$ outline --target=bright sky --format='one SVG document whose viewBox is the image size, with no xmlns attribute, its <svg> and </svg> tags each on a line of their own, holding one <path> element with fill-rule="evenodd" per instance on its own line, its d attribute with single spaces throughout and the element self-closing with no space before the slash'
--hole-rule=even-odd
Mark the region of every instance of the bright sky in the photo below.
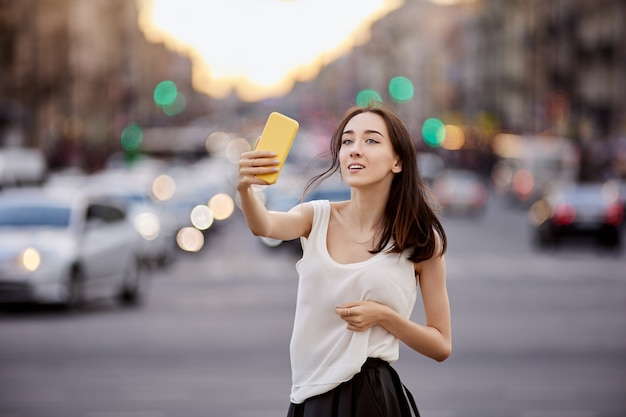
<svg viewBox="0 0 626 417">
<path fill-rule="evenodd" d="M 139 25 L 151 42 L 164 42 L 167 47 L 189 54 L 193 62 L 193 84 L 195 89 L 217 98 L 227 96 L 234 87 L 241 100 L 254 101 L 287 93 L 296 80 L 308 80 L 316 75 L 320 67 L 368 40 L 370 26 L 376 21 L 403 4 L 404 0 L 137 0 L 140 6 Z"/>
</svg>

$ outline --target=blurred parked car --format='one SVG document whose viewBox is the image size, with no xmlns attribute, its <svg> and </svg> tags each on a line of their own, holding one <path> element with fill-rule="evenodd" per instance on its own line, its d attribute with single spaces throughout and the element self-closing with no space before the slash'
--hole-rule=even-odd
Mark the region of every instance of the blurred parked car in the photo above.
<svg viewBox="0 0 626 417">
<path fill-rule="evenodd" d="M 31 185 L 39 184 L 43 183 L 47 174 L 48 167 L 43 152 L 38 149 L 17 147 L 9 147 L 5 148 L 0 148 L 0 189 L 4 187 Z"/>
<path fill-rule="evenodd" d="M 114 297 L 126 304 L 136 304 L 144 294 L 147 277 L 142 271 L 138 257 L 138 236 L 122 208 L 109 200 L 90 196 L 82 193 L 38 188 L 6 190 L 0 194 L 0 302 L 37 302 L 61 304 L 70 307 L 76 307 L 89 300 L 105 297 Z"/>
<path fill-rule="evenodd" d="M 93 175 L 52 175 L 44 187 L 51 189 L 72 189 L 77 188 L 88 189 L 90 193 L 109 199 L 124 207 L 128 218 L 141 238 L 139 256 L 142 262 L 148 266 L 163 266 L 174 260 L 178 250 L 175 239 L 176 228 L 175 219 L 165 208 L 163 203 L 152 198 L 151 194 L 152 176 L 131 170 L 119 169 L 103 170 Z"/>
<path fill-rule="evenodd" d="M 105 196 L 123 206 L 127 213 L 128 218 L 132 223 L 136 231 L 141 237 L 139 253 L 140 258 L 146 265 L 163 266 L 173 261 L 178 251 L 175 240 L 175 222 L 172 216 L 158 203 L 152 200 L 148 192 L 141 187 L 124 184 L 100 184 L 95 189 L 99 195 Z"/>
<path fill-rule="evenodd" d="M 601 245 L 617 248 L 621 245 L 621 234 L 620 227 L 624 219 L 624 210 L 622 200 L 618 189 L 614 183 L 603 183 L 601 184 L 570 184 L 557 187 L 547 193 L 544 198 L 536 202 L 530 209 L 530 217 L 535 227 L 534 239 L 536 244 L 542 247 L 549 245 L 558 245 L 566 237 L 589 237 L 595 239 Z"/>
<path fill-rule="evenodd" d="M 448 169 L 441 173 L 433 182 L 432 187 L 432 191 L 437 203 L 444 214 L 482 215 L 486 211 L 488 199 L 488 190 L 479 175 L 470 170 L 460 170 Z"/>
</svg>

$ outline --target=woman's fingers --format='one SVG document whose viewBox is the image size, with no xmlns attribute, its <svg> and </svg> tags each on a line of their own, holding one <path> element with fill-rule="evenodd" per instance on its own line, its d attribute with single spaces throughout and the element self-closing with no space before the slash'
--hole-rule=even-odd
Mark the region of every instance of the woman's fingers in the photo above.
<svg viewBox="0 0 626 417">
<path fill-rule="evenodd" d="M 275 153 L 266 151 L 255 151 L 257 150 L 242 153 L 239 162 L 239 183 L 256 184 L 260 185 L 267 184 L 266 182 L 256 177 L 258 175 L 274 173 L 278 171 L 278 162 L 275 158 Z"/>
<path fill-rule="evenodd" d="M 389 308 L 377 302 L 369 301 L 356 301 L 336 306 L 336 313 L 348 324 L 347 329 L 355 331 L 362 331 L 378 324 L 381 311 L 382 308 Z"/>
<path fill-rule="evenodd" d="M 248 174 L 252 173 L 257 174 L 276 172 L 272 170 L 278 167 L 279 161 L 275 159 L 275 155 L 271 154 L 269 156 L 267 152 L 260 153 L 255 151 L 242 154 L 239 163 L 239 168 L 242 173 Z"/>
<path fill-rule="evenodd" d="M 347 323 L 347 329 L 353 331 L 360 331 L 365 330 L 363 318 L 362 313 L 359 309 L 359 305 L 353 305 L 349 306 L 336 306 L 336 312 L 340 317 L 343 320 Z"/>
<path fill-rule="evenodd" d="M 354 306 L 350 307 L 342 306 L 336 306 L 336 313 L 343 319 L 347 321 L 348 318 L 353 316 L 354 315 L 356 311 L 354 310 L 355 308 Z"/>
<path fill-rule="evenodd" d="M 267 157 L 268 158 L 253 158 L 248 160 L 247 163 L 248 163 L 250 167 L 275 167 L 279 163 L 276 159 Z"/>
<path fill-rule="evenodd" d="M 240 156 L 240 161 L 245 161 L 245 160 L 249 161 L 255 159 L 260 159 L 271 160 L 275 158 L 276 157 L 276 153 L 275 152 L 254 150 L 255 151 L 250 151 L 242 153 Z"/>
</svg>

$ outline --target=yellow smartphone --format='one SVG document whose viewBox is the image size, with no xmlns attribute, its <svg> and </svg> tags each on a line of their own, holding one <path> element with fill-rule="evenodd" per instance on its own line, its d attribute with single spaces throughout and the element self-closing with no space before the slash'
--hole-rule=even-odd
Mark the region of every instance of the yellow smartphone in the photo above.
<svg viewBox="0 0 626 417">
<path fill-rule="evenodd" d="M 257 175 L 257 177 L 265 181 L 269 184 L 273 184 L 276 182 L 288 155 L 299 128 L 299 123 L 295 120 L 277 112 L 272 112 L 269 116 L 256 146 L 256 150 L 266 150 L 276 152 L 276 158 L 279 162 L 278 166 L 278 171 L 274 173 L 268 174 Z"/>
</svg>

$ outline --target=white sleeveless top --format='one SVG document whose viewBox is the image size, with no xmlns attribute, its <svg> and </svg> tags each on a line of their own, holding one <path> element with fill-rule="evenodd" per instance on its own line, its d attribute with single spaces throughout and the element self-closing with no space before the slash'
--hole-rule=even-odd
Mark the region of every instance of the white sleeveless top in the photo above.
<svg viewBox="0 0 626 417">
<path fill-rule="evenodd" d="M 392 308 L 404 317 L 409 318 L 415 304 L 417 293 L 414 264 L 407 259 L 407 254 L 381 252 L 364 261 L 341 265 L 331 257 L 327 249 L 327 232 L 331 210 L 330 201 L 312 201 L 314 212 L 312 228 L 308 238 L 302 238 L 303 256 L 296 265 L 299 276 L 296 310 L 290 349 L 292 376 L 291 402 L 300 403 L 313 396 L 327 392 L 357 374 L 368 357 L 380 358 L 390 363 L 397 361 L 399 354 L 399 340 L 378 325 L 360 333 L 347 330 L 346 324 L 335 312 L 335 307 L 350 301 L 367 300 L 379 302 Z"/>
</svg>

